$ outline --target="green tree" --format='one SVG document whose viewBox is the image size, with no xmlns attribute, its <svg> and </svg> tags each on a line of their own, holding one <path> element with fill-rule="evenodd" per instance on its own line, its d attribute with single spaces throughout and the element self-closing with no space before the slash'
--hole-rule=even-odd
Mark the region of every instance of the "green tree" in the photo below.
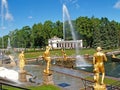
<svg viewBox="0 0 120 90">
<path fill-rule="evenodd" d="M 45 45 L 45 40 L 44 36 L 43 27 L 42 23 L 37 23 L 39 24 L 34 24 L 32 28 L 31 41 L 32 48 L 33 46 L 37 47 L 41 47 Z"/>
<path fill-rule="evenodd" d="M 76 25 L 77 31 L 78 31 L 80 35 L 82 35 L 83 42 L 87 44 L 86 45 L 84 44 L 85 47 L 92 47 L 93 37 L 92 39 L 93 35 L 93 28 L 92 23 L 90 19 L 91 18 L 85 17 L 80 17 L 76 19 Z"/>
<path fill-rule="evenodd" d="M 60 38 L 63 38 L 63 23 L 59 21 L 57 21 L 54 23 L 54 27 L 52 36 L 56 36 Z"/>
<path fill-rule="evenodd" d="M 49 44 L 48 43 L 48 39 L 54 36 L 53 35 L 52 33 L 54 29 L 53 28 L 54 25 L 53 24 L 50 20 L 46 21 L 45 20 L 43 27 L 43 33 L 45 41 L 45 45 Z"/>
<path fill-rule="evenodd" d="M 25 26 L 23 27 L 21 32 L 23 32 L 22 35 L 24 39 L 23 41 L 24 43 L 24 47 L 27 48 L 28 47 L 29 49 L 30 45 L 30 41 L 31 29 L 29 26 Z"/>
</svg>

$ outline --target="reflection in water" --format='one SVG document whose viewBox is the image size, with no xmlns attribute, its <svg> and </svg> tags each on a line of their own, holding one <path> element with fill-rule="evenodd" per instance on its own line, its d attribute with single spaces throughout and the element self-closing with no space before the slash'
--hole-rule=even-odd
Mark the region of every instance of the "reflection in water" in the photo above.
<svg viewBox="0 0 120 90">
<path fill-rule="evenodd" d="M 107 76 L 110 76 L 118 78 L 120 77 L 120 63 L 114 62 L 108 62 L 110 63 L 105 63 L 105 68 L 106 72 L 105 70 Z M 84 67 L 84 70 L 82 66 L 82 69 L 81 67 L 77 67 L 74 69 L 87 71 L 89 72 L 93 72 L 93 66 L 89 67 Z"/>
<path fill-rule="evenodd" d="M 106 62 L 105 61 L 105 65 L 106 75 L 116 77 L 118 77 L 116 78 L 120 77 L 120 63 L 116 62 L 111 62 L 109 58 L 108 60 L 110 61 Z M 78 67 L 73 67 L 73 69 L 86 71 L 89 72 L 93 72 L 93 69 L 92 60 L 86 59 L 85 58 L 86 62 L 90 65 L 86 66 Z M 38 62 L 40 66 L 43 65 L 41 66 L 45 65 L 45 62 L 41 60 L 42 61 L 36 62 L 38 65 Z M 53 65 L 57 65 L 56 60 L 52 60 L 52 62 L 51 62 Z M 30 72 L 34 70 L 33 69 L 31 66 Z M 35 64 L 35 63 L 34 62 L 34 64 Z M 68 62 L 68 64 L 69 64 L 69 63 Z M 63 65 L 63 67 L 64 67 L 64 66 Z M 33 73 L 34 73 L 34 72 L 33 71 Z"/>
<path fill-rule="evenodd" d="M 120 64 L 116 62 L 112 62 L 110 63 L 109 63 L 105 65 L 106 71 L 106 75 L 116 77 L 118 77 L 116 78 L 120 77 Z"/>
<path fill-rule="evenodd" d="M 68 90 L 75 90 L 73 89 L 79 90 L 80 87 L 83 87 L 83 85 L 79 83 L 83 83 L 82 82 L 80 79 L 76 78 L 72 78 L 71 76 L 61 73 L 60 73 L 53 71 L 53 79 L 56 85 L 63 83 L 66 83 L 72 85 L 68 87 L 72 87 Z M 37 81 L 36 82 L 42 83 L 42 79 L 43 75 L 42 76 L 45 65 L 26 65 L 26 67 L 25 67 L 27 71 L 31 73 L 35 76 L 37 76 Z M 64 70 L 66 69 L 61 69 Z"/>
</svg>

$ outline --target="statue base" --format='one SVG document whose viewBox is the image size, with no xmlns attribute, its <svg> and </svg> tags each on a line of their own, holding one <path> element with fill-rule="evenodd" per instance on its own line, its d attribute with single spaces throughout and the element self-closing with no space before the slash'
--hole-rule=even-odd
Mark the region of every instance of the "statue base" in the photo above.
<svg viewBox="0 0 120 90">
<path fill-rule="evenodd" d="M 102 85 L 98 84 L 93 86 L 93 90 L 107 90 L 106 85 L 104 84 Z"/>
<path fill-rule="evenodd" d="M 27 82 L 26 73 L 25 69 L 24 71 L 19 71 L 19 81 L 23 82 Z"/>
<path fill-rule="evenodd" d="M 43 72 L 43 84 L 47 84 L 45 85 L 52 84 L 53 85 L 54 84 L 53 80 L 53 76 L 52 73 L 48 73 L 50 74 Z"/>
</svg>

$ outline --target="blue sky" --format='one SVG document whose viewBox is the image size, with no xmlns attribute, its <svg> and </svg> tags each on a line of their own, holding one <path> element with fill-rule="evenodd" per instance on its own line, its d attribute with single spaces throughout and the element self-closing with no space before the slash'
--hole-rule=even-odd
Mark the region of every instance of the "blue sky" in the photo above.
<svg viewBox="0 0 120 90">
<path fill-rule="evenodd" d="M 0 21 L 0 36 L 2 36 L 8 34 L 10 30 L 11 31 L 17 29 L 21 29 L 22 27 L 27 25 L 31 27 L 34 23 L 39 23 L 39 22 L 43 23 L 47 20 L 52 20 L 50 21 L 55 22 L 58 20 L 62 21 L 62 15 L 63 10 L 62 9 L 64 3 L 66 5 L 70 15 L 71 19 L 75 19 L 79 17 L 80 16 L 86 16 L 90 17 L 94 16 L 98 18 L 105 17 L 106 17 L 110 20 L 114 20 L 118 22 L 120 22 L 120 0 L 0 0 Z"/>
</svg>

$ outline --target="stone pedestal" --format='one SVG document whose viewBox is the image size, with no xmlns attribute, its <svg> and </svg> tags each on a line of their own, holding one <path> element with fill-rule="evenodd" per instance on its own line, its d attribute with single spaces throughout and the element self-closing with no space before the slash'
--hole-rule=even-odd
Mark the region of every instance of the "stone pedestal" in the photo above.
<svg viewBox="0 0 120 90">
<path fill-rule="evenodd" d="M 43 72 L 43 84 L 47 84 L 46 85 L 50 84 L 54 84 L 53 80 L 53 76 L 52 73 L 48 74 L 48 73 Z"/>
<path fill-rule="evenodd" d="M 19 71 L 19 81 L 23 82 L 27 82 L 26 73 L 25 69 L 24 71 Z"/>
<path fill-rule="evenodd" d="M 99 85 L 94 85 L 93 88 L 93 90 L 107 90 L 106 85 L 101 85 L 97 84 Z"/>
</svg>

